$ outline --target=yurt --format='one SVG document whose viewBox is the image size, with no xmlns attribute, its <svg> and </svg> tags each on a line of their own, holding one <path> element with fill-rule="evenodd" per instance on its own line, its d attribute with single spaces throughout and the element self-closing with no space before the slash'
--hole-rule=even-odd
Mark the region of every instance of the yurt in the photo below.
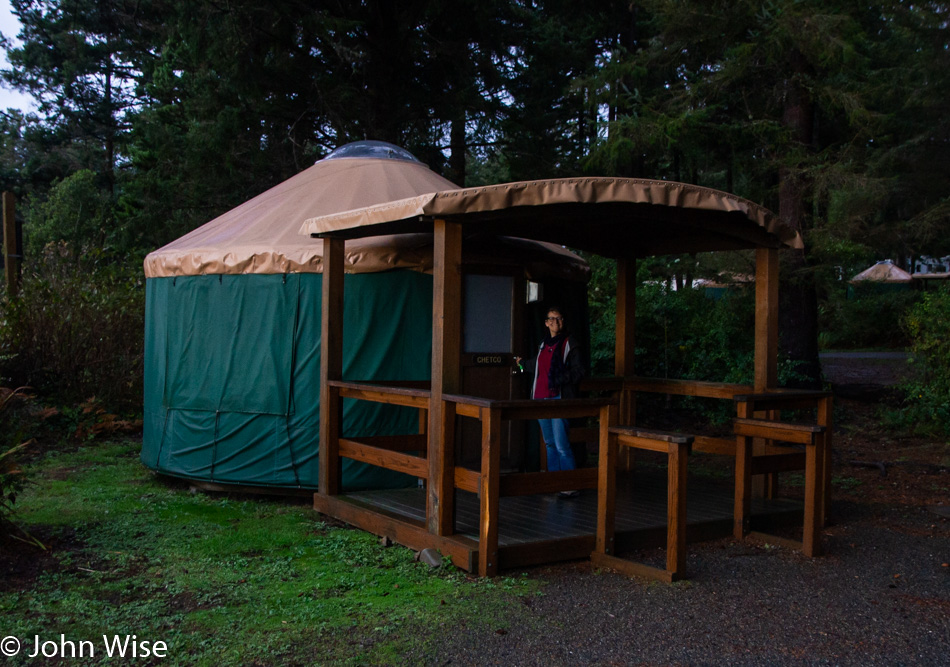
<svg viewBox="0 0 950 667">
<path fill-rule="evenodd" d="M 910 284 L 913 278 L 911 274 L 895 265 L 891 260 L 882 260 L 865 270 L 856 275 L 851 279 L 850 283 L 871 282 L 890 284 Z"/>
<path fill-rule="evenodd" d="M 314 489 L 318 482 L 319 385 L 320 365 L 322 241 L 297 233 L 306 219 L 455 188 L 401 148 L 382 142 L 359 142 L 341 147 L 306 170 L 146 256 L 145 419 L 141 461 L 155 471 L 200 482 L 255 488 Z M 542 306 L 538 293 L 558 299 L 578 322 L 586 322 L 585 284 L 590 272 L 584 260 L 556 245 L 513 239 L 480 247 L 476 236 L 464 257 L 466 322 L 462 376 L 469 393 L 498 397 L 520 391 L 509 367 L 511 356 L 525 352 Z M 344 378 L 427 382 L 431 364 L 432 234 L 370 237 L 347 243 L 344 320 Z M 346 402 L 342 413 L 345 432 L 371 437 L 406 432 L 419 425 L 418 412 L 393 406 Z M 348 489 L 381 488 L 416 483 L 416 479 L 350 460 L 344 464 L 343 484 Z M 513 451 L 514 465 L 525 465 L 524 456 Z M 522 444 L 524 436 L 515 434 L 511 443 Z"/>
<path fill-rule="evenodd" d="M 910 290 L 914 284 L 912 275 L 894 264 L 892 260 L 888 259 L 879 261 L 867 269 L 857 274 L 849 281 L 848 294 L 849 299 L 856 298 L 861 295 L 878 294 Z"/>
</svg>

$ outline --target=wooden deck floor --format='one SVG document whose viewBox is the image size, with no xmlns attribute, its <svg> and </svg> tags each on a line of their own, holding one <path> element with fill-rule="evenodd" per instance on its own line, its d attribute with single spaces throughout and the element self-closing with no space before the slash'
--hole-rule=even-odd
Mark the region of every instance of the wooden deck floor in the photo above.
<svg viewBox="0 0 950 667">
<path fill-rule="evenodd" d="M 552 494 L 500 498 L 499 547 L 507 547 L 547 541 L 592 536 L 596 531 L 597 496 L 595 490 L 586 490 L 579 497 L 568 499 Z M 618 483 L 616 506 L 616 530 L 618 534 L 657 532 L 665 537 L 666 519 L 666 471 L 638 470 L 632 477 Z M 733 517 L 733 489 L 730 483 L 690 476 L 688 483 L 687 518 L 691 541 L 731 534 Z M 425 521 L 426 494 L 423 488 L 351 492 L 344 496 L 416 521 Z M 456 532 L 478 541 L 478 501 L 475 494 L 458 491 L 456 505 Z M 766 500 L 753 500 L 753 517 L 802 514 L 802 503 L 788 499 Z M 706 526 L 713 530 L 695 530 Z"/>
</svg>

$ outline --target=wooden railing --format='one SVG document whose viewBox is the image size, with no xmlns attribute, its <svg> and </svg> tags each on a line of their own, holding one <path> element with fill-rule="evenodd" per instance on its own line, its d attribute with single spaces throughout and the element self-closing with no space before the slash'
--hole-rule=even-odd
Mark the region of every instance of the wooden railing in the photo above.
<svg viewBox="0 0 950 667">
<path fill-rule="evenodd" d="M 334 442 L 329 443 L 330 455 L 347 458 L 424 479 L 428 478 L 426 450 L 426 437 L 424 433 L 389 436 L 340 437 Z M 331 391 L 336 391 L 339 397 L 420 409 L 420 424 L 425 424 L 425 413 L 429 407 L 430 390 L 402 384 L 375 384 L 340 381 L 329 381 Z M 421 450 L 422 455 L 406 453 Z"/>
<path fill-rule="evenodd" d="M 599 478 L 597 528 L 595 548 L 590 557 L 594 565 L 612 568 L 624 573 L 672 582 L 684 576 L 686 564 L 686 536 L 687 460 L 694 437 L 689 435 L 613 425 L 615 411 L 611 408 L 599 460 Z M 667 551 L 665 568 L 658 568 L 618 558 L 615 553 L 616 462 L 619 446 L 657 452 L 666 455 L 668 472 L 667 489 Z"/>
<path fill-rule="evenodd" d="M 551 401 L 521 400 L 494 400 L 471 396 L 445 394 L 441 406 L 446 415 L 476 419 L 481 423 L 481 459 L 478 471 L 453 465 L 453 488 L 478 494 L 480 507 L 478 554 L 478 570 L 480 575 L 494 575 L 498 568 L 498 542 L 499 498 L 507 496 L 527 495 L 577 489 L 597 489 L 598 471 L 593 468 L 554 472 L 501 474 L 501 423 L 510 420 L 532 420 L 554 418 L 595 417 L 606 423 L 608 406 L 614 401 L 610 398 L 566 399 Z M 330 455 L 354 460 L 429 480 L 430 465 L 426 452 L 429 445 L 426 433 L 393 436 L 349 437 L 342 435 L 328 445 Z M 430 408 L 431 394 L 428 389 L 415 386 L 339 381 L 330 381 L 329 386 L 339 397 L 420 409 L 420 425 L 425 423 L 424 411 Z M 454 452 L 454 438 L 448 432 L 444 451 Z"/>
<path fill-rule="evenodd" d="M 805 498 L 803 540 L 795 543 L 808 555 L 820 554 L 820 531 L 827 517 L 831 494 L 832 410 L 832 396 L 829 392 L 776 389 L 754 394 L 748 385 L 636 377 L 623 378 L 621 405 L 636 406 L 630 394 L 647 392 L 730 400 L 735 402 L 737 418 L 734 423 L 734 435 L 729 438 L 694 436 L 693 451 L 729 455 L 736 458 L 734 513 L 734 536 L 741 538 L 750 533 L 750 502 L 753 475 L 765 475 L 764 494 L 769 497 L 777 496 L 778 473 L 803 470 L 805 478 Z M 804 424 L 784 422 L 779 418 L 783 410 L 813 410 L 813 421 Z M 804 446 L 804 451 L 790 451 L 788 444 Z M 627 416 L 630 421 L 635 411 L 631 408 Z"/>
<path fill-rule="evenodd" d="M 806 555 L 812 556 L 821 554 L 820 533 L 828 516 L 831 488 L 832 435 L 832 393 L 821 391 L 776 390 L 765 393 L 735 395 L 738 416 L 734 424 L 736 439 L 736 483 L 734 521 L 734 536 L 740 539 L 749 534 L 751 479 L 754 474 L 765 474 L 770 481 L 768 495 L 775 496 L 778 473 L 790 470 L 803 470 L 805 479 L 803 540 L 791 544 L 802 549 Z M 809 423 L 787 423 L 777 419 L 781 410 L 814 410 L 814 419 Z M 788 447 L 775 447 L 774 441 L 804 446 L 804 452 L 790 452 Z M 763 439 L 770 447 L 753 447 L 753 438 Z M 768 536 L 768 540 L 782 542 L 774 536 Z"/>
<path fill-rule="evenodd" d="M 724 399 L 732 399 L 735 395 L 750 392 L 754 389 L 749 385 L 690 380 L 651 378 L 636 376 L 623 378 L 623 390 L 628 391 L 641 391 L 645 392 Z"/>
<path fill-rule="evenodd" d="M 753 388 L 749 385 L 689 380 L 650 378 L 634 376 L 622 379 L 622 390 L 625 395 L 620 404 L 631 405 L 630 414 L 626 415 L 621 414 L 621 422 L 627 425 L 633 425 L 634 421 L 632 416 L 635 412 L 635 400 L 632 396 L 638 392 L 676 395 L 728 400 L 733 400 L 736 395 L 753 392 Z M 692 447 L 693 451 L 711 454 L 735 456 L 735 437 L 720 437 L 696 435 Z"/>
<path fill-rule="evenodd" d="M 523 400 L 494 400 L 458 395 L 444 395 L 444 402 L 453 404 L 455 415 L 478 419 L 481 423 L 482 440 L 480 469 L 476 471 L 455 467 L 455 487 L 479 494 L 480 509 L 478 571 L 483 577 L 496 574 L 499 566 L 498 539 L 499 505 L 500 498 L 505 496 L 538 494 L 564 490 L 597 488 L 597 470 L 593 468 L 539 473 L 522 473 L 500 474 L 500 431 L 502 422 L 508 420 L 531 420 L 555 418 L 596 417 L 606 426 L 609 408 L 614 399 L 563 399 L 551 401 Z"/>
<path fill-rule="evenodd" d="M 811 448 L 820 459 L 811 456 L 805 473 L 812 482 L 807 552 L 818 553 L 817 534 L 827 510 L 830 463 L 831 401 L 827 393 L 777 390 L 764 394 L 753 394 L 747 385 L 633 377 L 595 379 L 585 382 L 584 389 L 609 393 L 609 397 L 547 401 L 523 400 L 494 400 L 455 394 L 443 395 L 440 407 L 432 405 L 431 391 L 421 383 L 373 383 L 329 381 L 329 388 L 337 397 L 414 408 L 420 411 L 420 434 L 349 437 L 332 428 L 327 448 L 330 461 L 338 461 L 343 457 L 429 480 L 434 466 L 427 456 L 428 450 L 444 453 L 446 468 L 435 468 L 441 476 L 450 475 L 450 488 L 476 493 L 479 497 L 479 537 L 477 546 L 463 536 L 454 534 L 454 523 L 449 520 L 441 530 L 434 529 L 432 501 L 427 506 L 427 529 L 423 526 L 398 526 L 385 519 L 378 525 L 421 543 L 424 537 L 460 560 L 467 556 L 469 569 L 477 568 L 480 575 L 493 575 L 498 571 L 500 558 L 498 542 L 499 502 L 501 497 L 547 493 L 564 490 L 599 488 L 597 469 L 501 475 L 501 424 L 507 420 L 585 417 L 595 417 L 601 444 L 605 443 L 611 408 L 630 400 L 639 391 L 735 400 L 739 419 L 760 419 L 732 438 L 695 437 L 692 450 L 737 456 L 737 439 L 757 437 L 759 427 L 768 429 L 754 456 L 743 456 L 742 469 L 737 477 L 736 524 L 747 526 L 748 475 L 796 468 L 801 461 L 788 456 L 788 449 L 775 446 L 768 439 L 781 440 L 794 430 L 772 421 L 781 409 L 817 408 L 816 447 Z M 425 430 L 428 409 L 440 409 L 450 424 L 455 417 L 478 419 L 481 426 L 481 458 L 478 471 L 453 465 L 454 428 L 445 431 L 442 442 L 431 444 Z M 454 505 L 453 498 L 440 497 L 437 504 L 443 512 Z M 518 553 L 518 562 L 531 563 L 536 554 Z M 333 488 L 339 488 L 339 466 L 335 467 Z M 325 496 L 323 503 L 330 507 L 332 498 Z M 539 543 L 538 549 L 549 548 L 545 543 Z"/>
<path fill-rule="evenodd" d="M 535 400 L 495 400 L 459 395 L 445 395 L 443 399 L 455 405 L 455 415 L 477 419 L 482 423 L 484 456 L 485 435 L 488 422 L 516 420 L 533 420 L 555 418 L 599 417 L 602 407 L 611 403 L 611 399 L 567 399 L 543 402 Z M 596 469 L 589 469 L 533 473 L 506 473 L 500 485 L 500 496 L 530 495 L 564 490 L 596 488 Z M 459 467 L 455 469 L 456 488 L 472 492 L 479 492 L 478 480 L 484 469 L 484 457 L 481 472 Z"/>
</svg>

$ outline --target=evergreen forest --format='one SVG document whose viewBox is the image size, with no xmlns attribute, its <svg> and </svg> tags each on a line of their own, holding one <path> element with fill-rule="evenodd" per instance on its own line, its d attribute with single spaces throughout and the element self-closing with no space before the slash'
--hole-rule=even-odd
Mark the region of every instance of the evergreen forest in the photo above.
<svg viewBox="0 0 950 667">
<path fill-rule="evenodd" d="M 640 177 L 682 181 L 736 193 L 768 207 L 805 236 L 805 251 L 784 253 L 782 272 L 782 355 L 792 363 L 786 381 L 811 386 L 819 383 L 818 346 L 908 346 L 914 331 L 903 323 L 918 297 L 889 297 L 857 305 L 845 299 L 846 279 L 882 258 L 904 265 L 921 256 L 950 255 L 950 30 L 950 4 L 935 1 L 745 0 L 599 0 L 588 4 L 562 0 L 344 1 L 10 0 L 23 29 L 2 42 L 11 66 L 0 74 L 5 85 L 33 96 L 36 111 L 0 111 L 0 190 L 14 192 L 24 224 L 24 294 L 5 305 L 4 381 L 51 387 L 72 397 L 97 396 L 129 410 L 140 404 L 141 349 L 127 350 L 142 335 L 142 256 L 306 168 L 338 146 L 363 138 L 387 141 L 406 148 L 435 171 L 461 185 L 581 175 Z M 669 348 L 702 354 L 656 372 L 699 373 L 715 357 L 733 374 L 750 351 L 712 352 L 705 347 L 711 334 L 731 341 L 730 322 L 750 315 L 744 305 L 709 313 L 689 295 L 674 303 L 660 293 L 642 299 L 657 324 L 681 311 L 694 318 L 695 340 Z M 655 284 L 689 288 L 694 278 L 748 273 L 752 260 L 739 254 L 732 258 L 672 257 L 642 263 L 640 271 Z M 612 347 L 596 324 L 609 320 L 611 268 L 592 258 L 593 363 L 605 365 Z"/>
</svg>

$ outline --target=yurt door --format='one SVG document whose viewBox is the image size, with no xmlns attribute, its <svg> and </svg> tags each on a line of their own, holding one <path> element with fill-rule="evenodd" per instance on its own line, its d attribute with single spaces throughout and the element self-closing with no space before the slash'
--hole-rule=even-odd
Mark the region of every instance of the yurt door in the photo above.
<svg viewBox="0 0 950 667">
<path fill-rule="evenodd" d="M 512 397 L 512 361 L 515 341 L 520 341 L 522 336 L 520 312 L 524 302 L 524 280 L 512 273 L 490 273 L 486 272 L 466 273 L 463 277 L 463 333 L 461 363 L 462 394 L 495 399 L 508 399 Z M 523 449 L 523 428 L 519 428 L 518 423 L 505 422 L 502 429 L 502 464 L 504 468 L 516 469 L 522 467 Z M 473 420 L 461 419 L 459 462 L 465 466 L 477 466 L 480 459 L 480 425 Z"/>
</svg>

